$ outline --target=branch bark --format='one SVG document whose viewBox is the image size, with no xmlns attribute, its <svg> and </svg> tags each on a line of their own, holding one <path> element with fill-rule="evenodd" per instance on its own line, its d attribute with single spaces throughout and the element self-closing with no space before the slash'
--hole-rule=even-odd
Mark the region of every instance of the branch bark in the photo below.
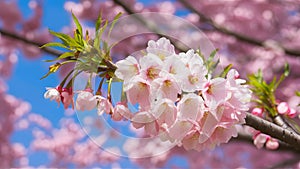
<svg viewBox="0 0 300 169">
<path fill-rule="evenodd" d="M 10 32 L 5 30 L 1 28 L 0 29 L 0 35 L 6 36 L 8 38 L 12 39 L 17 40 L 24 43 L 35 46 L 38 48 L 42 46 L 44 44 L 37 42 L 33 41 L 17 34 L 17 33 Z M 40 48 L 41 51 L 42 49 L 42 51 L 55 56 L 58 56 L 62 54 L 61 52 L 52 48 L 46 47 L 44 48 Z"/>
<path fill-rule="evenodd" d="M 162 34 L 165 38 L 166 36 L 176 48 L 177 49 L 182 52 L 186 52 L 188 50 L 180 41 L 176 41 L 172 40 L 172 37 L 168 37 L 168 35 L 163 34 L 163 32 L 156 27 L 155 23 L 148 22 L 147 20 L 138 15 L 134 15 L 132 14 L 136 14 L 136 12 L 129 7 L 121 0 L 113 0 L 113 2 L 123 8 L 127 13 L 133 15 L 133 17 L 135 17 L 136 20 L 140 22 L 144 25 L 151 31 L 161 37 L 162 37 Z"/>
<path fill-rule="evenodd" d="M 289 145 L 281 141 L 278 141 L 279 145 L 278 149 L 274 150 L 266 149 L 268 148 L 264 147 L 263 146 L 264 150 L 270 151 L 276 153 L 284 152 L 288 152 L 298 155 L 300 155 L 300 151 L 299 151 L 295 149 Z M 243 132 L 239 132 L 238 135 L 238 137 L 235 137 L 231 138 L 230 142 L 245 142 L 249 144 L 253 145 L 254 148 L 255 146 L 253 142 L 253 138 L 251 134 L 250 136 L 250 133 Z"/>
<path fill-rule="evenodd" d="M 235 32 L 220 25 L 219 25 L 210 18 L 206 16 L 202 13 L 200 12 L 185 0 L 177 0 L 184 6 L 192 12 L 198 15 L 202 21 L 203 21 L 209 24 L 216 30 L 222 33 L 227 35 L 232 36 L 241 41 L 254 45 L 264 47 L 266 47 L 265 43 L 263 41 L 249 37 L 245 35 Z M 277 43 L 277 44 L 285 53 L 289 55 L 296 56 L 300 57 L 300 51 L 295 49 L 289 49 Z"/>
<path fill-rule="evenodd" d="M 274 138 L 276 138 L 288 144 L 298 151 L 300 151 L 300 135 L 292 131 L 279 126 L 271 122 L 265 120 L 249 113 L 248 112 L 245 121 L 246 119 L 246 125 L 250 126 L 264 133 L 269 135 Z"/>
</svg>

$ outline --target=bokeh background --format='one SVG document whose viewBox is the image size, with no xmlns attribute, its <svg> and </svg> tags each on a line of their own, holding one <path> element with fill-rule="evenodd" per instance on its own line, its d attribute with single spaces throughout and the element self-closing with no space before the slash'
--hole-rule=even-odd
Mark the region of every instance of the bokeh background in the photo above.
<svg viewBox="0 0 300 169">
<path fill-rule="evenodd" d="M 179 16 L 194 24 L 205 33 L 215 47 L 219 48 L 219 55 L 222 65 L 233 64 L 243 77 L 258 70 L 262 69 L 266 78 L 270 79 L 282 72 L 285 61 L 291 65 L 291 75 L 279 88 L 277 94 L 279 100 L 286 101 L 295 108 L 300 99 L 293 92 L 299 88 L 300 24 L 300 2 L 289 0 L 235 0 L 231 1 L 223 0 L 218 1 L 190 0 L 150 1 L 126 0 L 122 1 L 116 0 L 79 0 L 75 1 L 47 0 L 0 0 L 0 22 L 0 168 L 21 167 L 108 168 L 172 168 L 222 168 L 243 167 L 250 168 L 280 166 L 284 164 L 295 167 L 299 161 L 296 155 L 287 151 L 278 151 L 274 152 L 256 149 L 249 140 L 236 139 L 227 144 L 210 151 L 200 152 L 186 151 L 182 148 L 177 147 L 159 156 L 141 159 L 133 159 L 116 156 L 102 149 L 91 141 L 82 130 L 76 115 L 72 109 L 65 110 L 62 105 L 44 99 L 43 95 L 46 87 L 56 87 L 65 73 L 71 67 L 64 67 L 60 73 L 54 74 L 45 79 L 39 80 L 48 70 L 50 64 L 43 61 L 56 57 L 53 53 L 40 50 L 38 46 L 55 39 L 48 32 L 48 28 L 55 31 L 60 31 L 71 34 L 74 27 L 71 18 L 71 11 L 82 21 L 85 29 L 93 29 L 94 22 L 101 10 L 104 18 L 111 20 L 120 11 L 125 15 L 137 12 L 161 12 Z M 157 35 L 152 34 L 132 37 L 127 39 L 125 43 L 118 45 L 114 50 L 114 59 L 117 60 L 146 47 L 148 39 L 158 39 Z M 151 154 L 152 149 L 141 143 L 136 143 L 128 147 L 145 153 Z M 113 133 L 102 136 L 103 142 L 109 142 L 109 138 L 113 137 Z M 197 37 L 186 37 L 181 38 L 197 42 Z"/>
</svg>

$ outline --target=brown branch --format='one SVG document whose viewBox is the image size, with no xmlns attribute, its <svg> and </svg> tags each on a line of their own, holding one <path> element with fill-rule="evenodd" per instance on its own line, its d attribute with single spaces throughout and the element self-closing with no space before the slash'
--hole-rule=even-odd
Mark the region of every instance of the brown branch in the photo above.
<svg viewBox="0 0 300 169">
<path fill-rule="evenodd" d="M 246 125 L 248 125 L 264 133 L 269 135 L 274 138 L 276 138 L 288 144 L 298 151 L 300 151 L 300 135 L 292 131 L 281 127 L 271 122 L 265 120 L 249 113 L 247 113 L 246 120 Z"/>
<path fill-rule="evenodd" d="M 37 42 L 33 41 L 15 33 L 7 31 L 1 28 L 0 29 L 0 35 L 6 36 L 8 38 L 20 41 L 27 44 L 35 46 L 38 48 L 42 46 L 44 44 Z M 41 51 L 42 49 L 42 51 L 55 56 L 58 56 L 62 54 L 61 52 L 52 48 L 46 47 L 44 48 L 40 48 Z"/>
<path fill-rule="evenodd" d="M 148 21 L 139 15 L 132 15 L 134 14 L 138 14 L 128 6 L 121 0 L 113 0 L 113 2 L 121 7 L 129 14 L 130 14 L 138 21 L 151 31 L 161 37 L 162 37 L 162 35 L 168 38 L 171 42 L 179 51 L 184 52 L 188 50 L 185 45 L 180 42 L 181 41 L 176 41 L 172 40 L 172 37 L 170 37 L 162 32 L 161 31 L 155 24 Z"/>
<path fill-rule="evenodd" d="M 213 21 L 212 19 L 206 16 L 202 13 L 200 12 L 185 0 L 177 0 L 184 6 L 192 12 L 198 15 L 202 21 L 203 21 L 209 24 L 216 30 L 222 33 L 227 35 L 232 36 L 239 40 L 250 44 L 259 46 L 264 47 L 266 47 L 264 41 L 259 40 L 233 31 L 222 26 Z M 277 44 L 286 54 L 294 56 L 300 56 L 300 51 L 295 49 L 289 49 L 277 43 Z"/>
<path fill-rule="evenodd" d="M 288 152 L 299 155 L 300 153 L 300 151 L 296 150 L 292 147 L 285 143 L 279 140 L 279 142 L 278 140 L 279 145 L 278 149 L 274 150 L 267 149 L 266 147 L 263 147 L 264 149 L 265 150 L 277 153 L 284 152 Z M 253 145 L 255 148 L 254 142 L 253 144 L 253 139 L 252 135 L 248 134 L 250 133 L 243 132 L 239 132 L 238 135 L 238 137 L 234 137 L 229 141 L 232 142 L 243 142 Z"/>
</svg>

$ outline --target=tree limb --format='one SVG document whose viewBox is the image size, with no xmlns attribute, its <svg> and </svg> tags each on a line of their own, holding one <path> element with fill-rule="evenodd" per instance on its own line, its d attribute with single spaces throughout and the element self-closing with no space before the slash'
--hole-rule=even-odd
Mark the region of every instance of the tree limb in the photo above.
<svg viewBox="0 0 300 169">
<path fill-rule="evenodd" d="M 188 50 L 185 45 L 180 42 L 181 41 L 176 41 L 172 40 L 172 37 L 170 37 L 162 32 L 161 31 L 155 24 L 148 21 L 139 15 L 134 15 L 132 14 L 136 14 L 136 12 L 129 7 L 121 0 L 113 0 L 113 2 L 123 8 L 127 13 L 133 15 L 137 21 L 138 21 L 143 24 L 147 28 L 151 31 L 156 34 L 160 37 L 162 37 L 162 34 L 165 38 L 166 36 L 176 48 L 177 49 L 182 52 L 186 52 Z"/>
<path fill-rule="evenodd" d="M 177 0 L 184 6 L 192 12 L 198 15 L 202 21 L 203 21 L 209 24 L 216 30 L 222 33 L 227 35 L 232 36 L 241 41 L 254 45 L 260 46 L 262 47 L 266 47 L 264 41 L 259 40 L 233 31 L 222 26 L 213 21 L 212 19 L 206 16 L 202 13 L 200 12 L 185 0 Z M 286 54 L 294 56 L 299 56 L 300 58 L 300 51 L 295 49 L 289 49 L 277 43 L 277 44 Z"/>
<path fill-rule="evenodd" d="M 274 150 L 266 149 L 268 148 L 264 147 L 263 146 L 264 150 L 270 151 L 276 153 L 285 152 L 289 152 L 295 154 L 300 155 L 300 151 L 295 149 L 287 144 L 279 140 L 279 142 L 278 140 L 279 145 L 278 149 Z M 229 141 L 232 142 L 243 142 L 253 145 L 254 148 L 255 146 L 253 142 L 253 138 L 252 135 L 248 134 L 250 133 L 243 132 L 239 132 L 238 135 L 238 137 L 234 137 Z"/>
<path fill-rule="evenodd" d="M 0 29 L 0 35 L 7 36 L 5 37 L 20 41 L 27 44 L 35 46 L 38 48 L 42 46 L 44 44 L 37 42 L 33 41 L 22 36 L 18 35 L 15 33 L 7 31 L 1 28 Z M 42 51 L 55 56 L 60 56 L 62 53 L 59 51 L 52 48 L 46 47 L 42 48 L 40 48 L 41 51 L 42 49 Z"/>
<path fill-rule="evenodd" d="M 298 151 L 300 151 L 300 135 L 292 131 L 281 127 L 273 123 L 258 117 L 249 113 L 248 112 L 245 121 L 246 119 L 246 125 L 248 125 L 262 132 L 263 133 L 267 134 L 274 138 L 276 138 L 288 144 Z"/>
</svg>

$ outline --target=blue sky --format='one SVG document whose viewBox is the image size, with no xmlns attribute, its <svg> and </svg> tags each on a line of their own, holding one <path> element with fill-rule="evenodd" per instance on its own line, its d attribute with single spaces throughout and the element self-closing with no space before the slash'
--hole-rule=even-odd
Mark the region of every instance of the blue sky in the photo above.
<svg viewBox="0 0 300 169">
<path fill-rule="evenodd" d="M 9 93 L 10 93 L 25 101 L 31 102 L 32 106 L 32 112 L 38 113 L 42 113 L 42 115 L 52 120 L 56 120 L 57 116 L 56 112 L 63 109 L 58 109 L 56 103 L 44 99 L 43 95 L 45 91 L 45 87 L 55 87 L 59 82 L 58 76 L 54 74 L 45 79 L 41 80 L 40 79 L 48 70 L 50 63 L 43 62 L 43 60 L 52 59 L 53 56 L 43 53 L 42 57 L 38 59 L 27 59 L 20 53 L 18 58 L 18 62 L 15 66 L 12 78 L 8 80 L 9 88 Z M 54 0 L 55 2 L 49 0 L 45 0 L 43 4 L 44 13 L 42 21 L 43 26 L 42 27 L 46 29 L 51 29 L 56 31 L 60 31 L 63 26 L 68 26 L 70 22 L 70 14 L 65 11 L 63 7 L 64 1 Z M 28 5 L 29 0 L 21 0 L 23 1 L 18 1 L 20 9 L 23 12 L 24 18 L 28 18 L 32 12 L 29 8 Z M 59 22 L 53 18 L 60 18 Z"/>
<path fill-rule="evenodd" d="M 14 69 L 12 77 L 8 81 L 9 91 L 7 92 L 24 101 L 31 103 L 31 112 L 37 113 L 48 119 L 52 122 L 53 127 L 59 127 L 59 121 L 64 115 L 64 111 L 62 106 L 58 107 L 56 102 L 51 102 L 48 100 L 44 99 L 43 95 L 45 91 L 45 87 L 55 87 L 59 83 L 59 79 L 57 75 L 52 75 L 48 78 L 41 80 L 40 79 L 48 70 L 50 63 L 43 62 L 43 60 L 50 59 L 54 57 L 50 55 L 44 54 L 38 59 L 28 59 L 23 56 L 22 53 L 19 53 L 18 61 Z M 42 21 L 42 27 L 46 29 L 50 28 L 51 29 L 56 31 L 60 31 L 62 27 L 70 25 L 70 14 L 63 9 L 64 1 L 58 0 L 44 0 L 43 5 L 44 13 Z M 24 131 L 18 132 L 13 134 L 12 139 L 11 137 L 12 142 L 20 142 L 27 146 L 28 146 L 32 138 L 32 132 L 33 128 L 31 126 L 29 129 Z M 48 162 L 46 154 L 42 152 L 36 152 L 38 153 L 30 154 L 29 158 L 30 162 L 29 164 L 33 166 L 37 166 L 45 164 Z M 18 3 L 21 10 L 24 18 L 27 18 L 31 16 L 32 12 L 28 6 L 29 0 L 19 0 Z"/>
</svg>

